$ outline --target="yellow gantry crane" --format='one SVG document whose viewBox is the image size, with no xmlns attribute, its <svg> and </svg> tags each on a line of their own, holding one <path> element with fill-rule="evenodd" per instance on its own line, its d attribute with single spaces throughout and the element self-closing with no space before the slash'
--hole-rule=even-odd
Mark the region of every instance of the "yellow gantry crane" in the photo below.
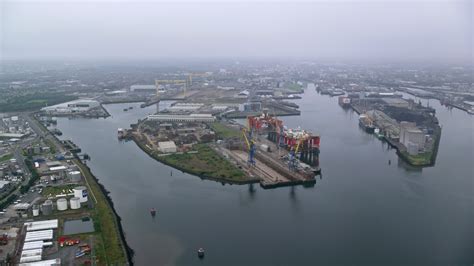
<svg viewBox="0 0 474 266">
<path fill-rule="evenodd" d="M 296 148 L 293 151 L 293 147 L 290 151 L 289 154 L 289 162 L 288 160 L 289 166 L 289 170 L 293 170 L 296 171 L 298 164 L 297 154 L 301 143 L 303 139 L 301 138 L 299 138 L 297 142 Z"/>
<path fill-rule="evenodd" d="M 193 82 L 192 77 L 195 76 L 202 77 L 206 77 L 209 75 L 206 73 L 189 73 L 185 79 L 155 79 L 155 84 L 157 88 L 157 94 L 158 96 L 159 85 L 168 84 L 180 85 L 184 85 L 184 97 L 186 97 L 186 95 L 187 89 L 191 87 Z"/>
<path fill-rule="evenodd" d="M 242 134 L 247 145 L 248 149 L 248 159 L 247 163 L 252 166 L 256 163 L 254 158 L 256 149 L 255 146 L 255 142 L 251 139 L 249 140 L 247 136 L 247 131 L 244 127 L 244 129 L 242 129 Z"/>
</svg>

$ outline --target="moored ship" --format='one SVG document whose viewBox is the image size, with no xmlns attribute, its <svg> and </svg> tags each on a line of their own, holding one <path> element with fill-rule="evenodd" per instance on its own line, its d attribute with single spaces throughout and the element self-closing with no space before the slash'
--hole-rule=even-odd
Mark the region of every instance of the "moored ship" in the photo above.
<svg viewBox="0 0 474 266">
<path fill-rule="evenodd" d="M 374 133 L 375 127 L 372 121 L 367 115 L 363 114 L 359 116 L 359 126 L 364 129 L 367 133 L 372 134 Z"/>
</svg>

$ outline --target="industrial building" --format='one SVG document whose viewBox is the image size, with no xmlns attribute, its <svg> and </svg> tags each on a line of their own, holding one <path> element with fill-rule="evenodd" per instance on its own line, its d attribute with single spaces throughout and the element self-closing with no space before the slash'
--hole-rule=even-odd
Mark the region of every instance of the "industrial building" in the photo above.
<svg viewBox="0 0 474 266">
<path fill-rule="evenodd" d="M 213 122 L 217 119 L 211 114 L 192 114 L 188 115 L 174 114 L 157 114 L 155 115 L 150 115 L 146 118 L 149 120 L 154 121 L 178 122 Z"/>
<path fill-rule="evenodd" d="M 417 155 L 419 152 L 424 150 L 425 140 L 425 134 L 421 130 L 417 128 L 415 123 L 403 121 L 400 124 L 400 142 L 407 148 L 407 152 L 411 155 Z"/>
<path fill-rule="evenodd" d="M 86 112 L 94 108 L 100 107 L 100 103 L 98 101 L 91 99 L 78 99 L 80 100 L 76 100 L 59 104 L 42 108 L 41 110 L 47 113 L 54 114 L 62 114 L 81 113 Z"/>
<path fill-rule="evenodd" d="M 53 229 L 58 229 L 58 222 L 57 218 L 52 220 L 48 220 L 25 223 L 24 225 L 26 229 L 26 234 L 24 239 L 24 243 L 21 249 L 20 265 L 61 265 L 60 259 L 48 260 L 43 260 L 43 247 L 53 246 L 53 235 L 54 237 Z"/>
<path fill-rule="evenodd" d="M 134 85 L 130 86 L 130 92 L 143 93 L 156 93 L 157 89 L 157 86 L 155 85 Z"/>
<path fill-rule="evenodd" d="M 177 152 L 177 148 L 175 143 L 173 142 L 175 141 L 165 141 L 163 142 L 158 142 L 158 147 L 160 152 L 165 153 L 173 153 Z"/>
<path fill-rule="evenodd" d="M 166 109 L 173 112 L 176 111 L 195 111 L 203 107 L 205 105 L 202 103 L 177 103 L 172 106 Z"/>
</svg>

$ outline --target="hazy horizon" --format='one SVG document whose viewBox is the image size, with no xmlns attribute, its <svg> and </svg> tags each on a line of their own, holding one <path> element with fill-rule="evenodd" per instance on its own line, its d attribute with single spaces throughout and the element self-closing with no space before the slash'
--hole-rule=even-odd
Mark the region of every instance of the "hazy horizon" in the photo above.
<svg viewBox="0 0 474 266">
<path fill-rule="evenodd" d="M 363 61 L 428 62 L 472 62 L 473 27 L 472 1 L 455 1 L 418 2 L 374 1 L 337 2 L 321 1 L 292 3 L 284 2 L 228 2 L 224 3 L 208 2 L 184 2 L 174 3 L 155 1 L 128 2 L 104 1 L 97 2 L 77 1 L 70 3 L 59 1 L 5 1 L 1 3 L 1 60 L 71 59 L 76 60 L 143 60 L 202 59 L 277 58 Z"/>
</svg>

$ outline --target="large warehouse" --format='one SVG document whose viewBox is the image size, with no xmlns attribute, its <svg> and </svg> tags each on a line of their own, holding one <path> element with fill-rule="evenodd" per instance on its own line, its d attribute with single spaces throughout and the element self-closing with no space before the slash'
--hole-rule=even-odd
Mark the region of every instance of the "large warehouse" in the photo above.
<svg viewBox="0 0 474 266">
<path fill-rule="evenodd" d="M 97 101 L 92 99 L 80 99 L 76 100 L 59 104 L 42 108 L 41 110 L 46 112 L 49 113 L 77 113 L 86 112 L 93 108 L 99 107 L 100 105 L 101 104 Z"/>
</svg>

